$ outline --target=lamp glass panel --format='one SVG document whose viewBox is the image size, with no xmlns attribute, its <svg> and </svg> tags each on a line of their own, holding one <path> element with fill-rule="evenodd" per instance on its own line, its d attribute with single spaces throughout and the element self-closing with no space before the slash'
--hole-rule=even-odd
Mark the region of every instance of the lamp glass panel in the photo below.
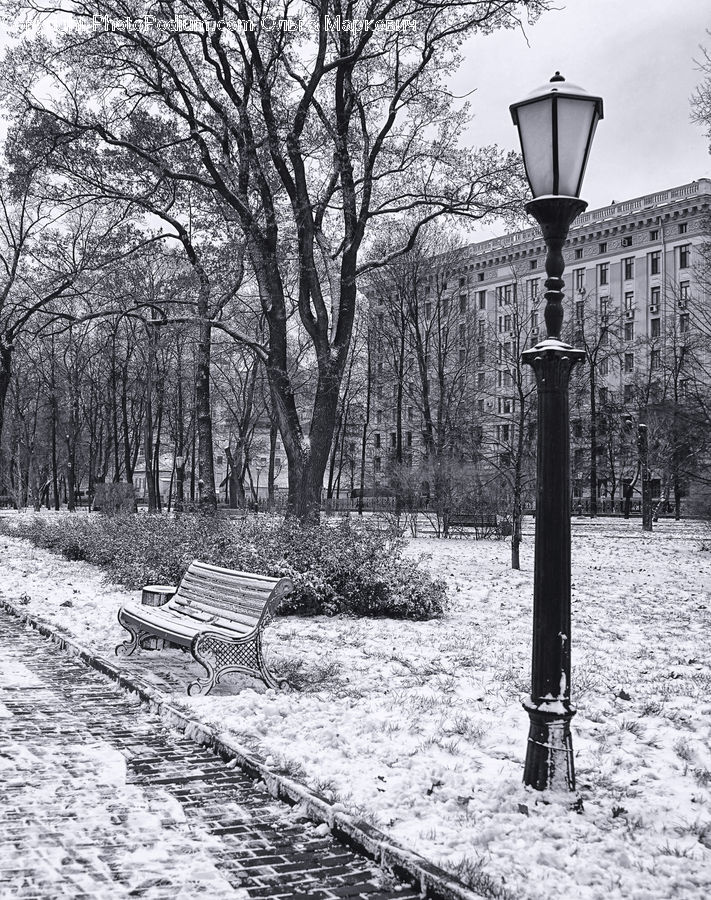
<svg viewBox="0 0 711 900">
<path fill-rule="evenodd" d="M 582 99 L 574 99 L 558 98 L 558 116 L 559 195 L 578 196 L 581 179 L 592 140 L 591 127 L 594 117 L 597 121 L 596 102 Z"/>
<path fill-rule="evenodd" d="M 517 109 L 521 144 L 529 182 L 534 197 L 553 193 L 552 115 L 552 102 L 549 96 L 535 102 L 526 104 Z"/>
</svg>

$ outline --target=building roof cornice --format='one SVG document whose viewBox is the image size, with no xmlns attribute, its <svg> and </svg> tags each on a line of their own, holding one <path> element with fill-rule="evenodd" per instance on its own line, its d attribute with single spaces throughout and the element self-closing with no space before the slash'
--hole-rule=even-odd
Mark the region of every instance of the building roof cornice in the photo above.
<svg viewBox="0 0 711 900">
<path fill-rule="evenodd" d="M 647 213 L 698 197 L 711 198 L 711 179 L 701 178 L 688 184 L 588 211 L 579 215 L 571 227 L 569 240 L 575 237 L 575 234 L 588 228 L 592 225 L 602 225 L 608 222 L 617 224 L 621 218 Z M 464 254 L 468 257 L 476 257 L 490 253 L 505 251 L 528 243 L 541 241 L 541 232 L 537 225 L 526 229 L 483 241 L 470 244 L 464 248 Z"/>
</svg>

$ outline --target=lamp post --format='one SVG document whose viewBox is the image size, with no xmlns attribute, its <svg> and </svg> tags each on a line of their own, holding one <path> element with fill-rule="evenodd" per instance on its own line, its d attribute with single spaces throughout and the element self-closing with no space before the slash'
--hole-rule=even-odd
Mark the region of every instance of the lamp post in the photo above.
<svg viewBox="0 0 711 900">
<path fill-rule="evenodd" d="M 630 486 L 630 499 L 638 477 L 641 478 L 641 498 L 642 530 L 647 531 L 653 531 L 653 518 L 649 464 L 648 437 L 648 426 L 643 423 L 637 423 L 637 446 L 638 454 L 637 475 Z M 634 418 L 628 414 L 623 417 L 626 425 L 631 426 Z M 627 508 L 625 518 L 628 518 Z"/>
<path fill-rule="evenodd" d="M 597 122 L 603 115 L 602 100 L 567 82 L 557 71 L 550 82 L 510 108 L 514 124 L 518 127 L 526 173 L 534 198 L 525 209 L 540 224 L 547 249 L 545 307 L 546 338 L 522 354 L 523 361 L 534 369 L 538 395 L 537 476 L 531 697 L 524 702 L 530 723 L 523 782 L 537 789 L 576 790 L 570 721 L 575 712 L 570 699 L 570 457 L 568 390 L 570 370 L 585 354 L 561 341 L 564 257 L 562 251 L 571 223 L 588 205 L 578 197 Z"/>
</svg>

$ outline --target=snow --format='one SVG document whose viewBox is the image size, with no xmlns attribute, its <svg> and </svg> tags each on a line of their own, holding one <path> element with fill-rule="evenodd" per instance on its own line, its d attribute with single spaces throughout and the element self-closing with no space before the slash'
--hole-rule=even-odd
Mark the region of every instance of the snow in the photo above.
<svg viewBox="0 0 711 900">
<path fill-rule="evenodd" d="M 142 652 L 118 664 L 152 682 L 177 705 L 283 773 L 310 786 L 347 813 L 371 821 L 398 842 L 454 872 L 464 873 L 481 862 L 487 874 L 521 898 L 708 898 L 711 889 L 711 553 L 699 550 L 703 525 L 661 522 L 652 534 L 642 533 L 639 521 L 574 520 L 573 535 L 572 691 L 577 713 L 572 722 L 576 771 L 583 812 L 573 810 L 570 796 L 543 795 L 521 785 L 528 721 L 523 705 L 530 675 L 533 545 L 531 529 L 526 531 L 520 572 L 511 570 L 507 542 L 414 538 L 407 549 L 447 582 L 453 605 L 444 619 L 425 622 L 340 618 L 279 618 L 265 633 L 273 668 L 299 688 L 277 692 L 247 678 L 221 685 L 208 697 L 188 698 L 183 691 L 198 667 L 181 651 Z M 60 559 L 21 541 L 1 536 L 0 593 L 112 661 L 114 646 L 128 636 L 115 621 L 119 605 L 139 596 L 105 583 L 94 567 Z"/>
</svg>

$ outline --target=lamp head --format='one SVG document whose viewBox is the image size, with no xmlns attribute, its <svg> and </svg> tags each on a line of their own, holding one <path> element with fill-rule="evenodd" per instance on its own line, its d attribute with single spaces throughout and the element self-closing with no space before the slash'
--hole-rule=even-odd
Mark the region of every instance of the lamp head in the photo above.
<svg viewBox="0 0 711 900">
<path fill-rule="evenodd" d="M 560 72 L 556 72 L 549 83 L 536 89 L 523 100 L 510 106 L 513 122 L 518 128 L 526 173 L 534 198 L 549 196 L 579 197 L 583 179 L 597 123 L 603 116 L 603 103 L 600 97 L 590 95 L 579 86 L 566 82 Z"/>
</svg>

